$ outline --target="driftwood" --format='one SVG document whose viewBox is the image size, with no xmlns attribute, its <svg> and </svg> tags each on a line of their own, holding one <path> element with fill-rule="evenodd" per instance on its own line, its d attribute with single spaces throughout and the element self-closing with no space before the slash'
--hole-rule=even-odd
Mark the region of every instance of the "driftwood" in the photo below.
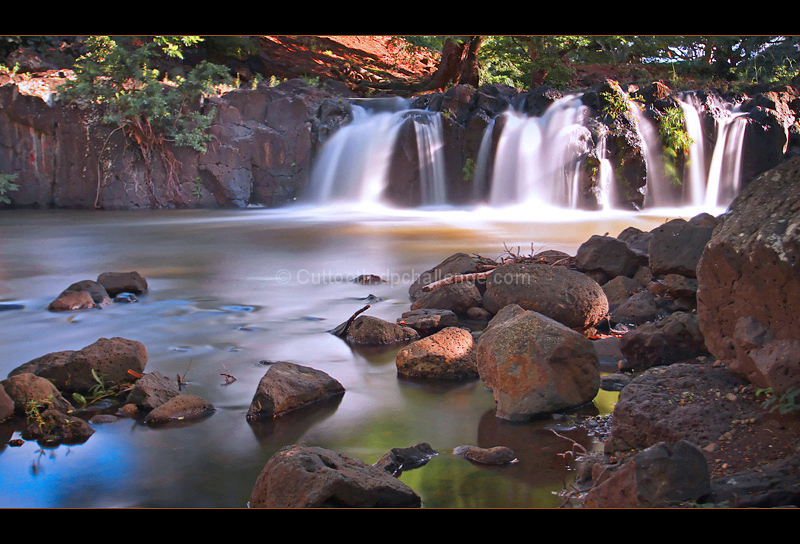
<svg viewBox="0 0 800 544">
<path fill-rule="evenodd" d="M 353 314 L 348 320 L 334 328 L 330 332 L 335 335 L 341 338 L 345 337 L 348 333 L 349 329 L 356 317 L 368 309 L 371 305 L 366 305 Z"/>
<path fill-rule="evenodd" d="M 424 292 L 429 292 L 445 285 L 468 281 L 473 281 L 487 277 L 494 270 L 486 270 L 488 271 L 474 273 L 462 274 L 449 276 L 426 285 L 420 289 Z"/>
</svg>

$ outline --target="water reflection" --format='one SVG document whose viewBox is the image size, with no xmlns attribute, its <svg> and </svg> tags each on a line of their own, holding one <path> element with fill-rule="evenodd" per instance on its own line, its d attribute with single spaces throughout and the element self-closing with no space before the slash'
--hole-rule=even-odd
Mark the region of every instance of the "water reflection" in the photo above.
<svg viewBox="0 0 800 544">
<path fill-rule="evenodd" d="M 392 351 L 377 353 L 354 350 L 329 332 L 373 296 L 369 314 L 394 321 L 408 306 L 408 286 L 417 275 L 456 251 L 498 257 L 507 245 L 574 252 L 591 234 L 616 233 L 631 225 L 649 229 L 664 221 L 664 216 L 595 217 L 563 223 L 475 219 L 465 222 L 463 213 L 418 216 L 342 217 L 262 210 L 133 212 L 5 211 L 0 214 L 0 301 L 18 308 L 0 312 L 1 376 L 29 360 L 53 351 L 82 348 L 102 337 L 120 336 L 141 341 L 148 350 L 147 371 L 186 378 L 188 392 L 204 397 L 218 409 L 211 417 L 179 428 L 151 429 L 128 419 L 100 426 L 85 444 L 42 451 L 36 443 L 0 449 L 0 507 L 245 507 L 254 481 L 269 457 L 283 445 L 300 442 L 337 450 L 372 463 L 392 448 L 427 442 L 441 453 L 424 467 L 402 473 L 428 507 L 505 507 L 558 506 L 557 492 L 570 480 L 569 460 L 558 455 L 571 447 L 546 429 L 546 422 L 510 426 L 493 417 L 493 396 L 477 381 L 447 387 L 398 380 Z M 245 414 L 259 381 L 266 371 L 262 361 L 284 360 L 314 367 L 341 381 L 347 391 L 340 402 L 264 426 L 248 425 Z M 135 304 L 117 304 L 102 310 L 50 313 L 45 306 L 69 284 L 110 271 L 138 270 L 151 287 Z M 512 467 L 481 468 L 451 454 L 454 447 L 466 444 L 482 446 L 506 445 L 517 451 L 521 461 Z M 348 278 L 363 273 L 390 275 L 398 280 L 376 285 L 358 285 Z M 18 431 L 0 425 L 4 444 Z M 574 439 L 587 443 L 592 440 L 572 430 Z M 222 372 L 237 377 L 228 384 Z"/>
</svg>

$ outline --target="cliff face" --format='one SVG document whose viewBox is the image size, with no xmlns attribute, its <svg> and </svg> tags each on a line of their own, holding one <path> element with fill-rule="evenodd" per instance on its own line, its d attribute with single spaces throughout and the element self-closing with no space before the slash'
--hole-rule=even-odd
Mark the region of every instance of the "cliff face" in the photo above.
<svg viewBox="0 0 800 544">
<path fill-rule="evenodd" d="M 323 142 L 352 116 L 347 98 L 354 95 L 346 86 L 331 80 L 313 88 L 298 78 L 273 87 L 261 83 L 254 89 L 240 89 L 207 100 L 196 107 L 216 108 L 217 114 L 210 130 L 212 140 L 205 153 L 169 145 L 144 157 L 140 148 L 111 126 L 101 125 L 99 113 L 61 104 L 53 92 L 30 93 L 20 82 L 0 82 L 0 174 L 16 174 L 17 190 L 7 194 L 13 207 L 132 209 L 138 208 L 278 206 L 302 197 L 310 175 L 311 166 Z M 442 93 L 425 94 L 412 101 L 412 106 L 442 112 L 448 191 L 453 203 L 465 202 L 474 193 L 466 165 L 475 164 L 486 126 L 512 105 L 530 115 L 538 115 L 563 94 L 545 87 L 526 91 L 499 86 L 470 87 L 458 85 Z M 728 97 L 748 113 L 748 127 L 743 152 L 744 182 L 797 153 L 797 123 L 800 101 L 796 90 L 785 88 L 759 95 Z M 609 140 L 610 161 L 618 165 L 616 175 L 623 206 L 640 207 L 648 167 L 632 119 L 610 119 L 604 112 L 604 97 L 617 83 L 607 82 L 585 92 L 583 98 L 593 115 L 587 125 L 593 134 L 586 141 L 596 140 L 600 131 L 610 131 L 615 137 Z M 392 185 L 385 196 L 399 205 L 416 205 L 420 182 L 410 150 L 417 148 L 411 133 L 402 134 L 392 165 Z M 654 120 L 675 103 L 669 89 L 658 83 L 637 92 L 644 114 Z M 598 167 L 596 148 L 587 149 L 581 183 L 586 208 L 591 208 Z M 708 100 L 704 111 L 709 124 L 714 122 L 713 101 Z"/>
</svg>

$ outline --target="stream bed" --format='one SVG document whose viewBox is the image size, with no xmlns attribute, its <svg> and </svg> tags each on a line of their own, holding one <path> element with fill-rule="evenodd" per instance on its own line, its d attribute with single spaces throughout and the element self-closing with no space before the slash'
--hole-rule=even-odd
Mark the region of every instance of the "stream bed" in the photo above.
<svg viewBox="0 0 800 544">
<path fill-rule="evenodd" d="M 572 444 L 552 430 L 592 450 L 602 446 L 568 416 L 512 424 L 495 418 L 493 396 L 478 380 L 453 384 L 412 382 L 398 378 L 394 362 L 396 351 L 356 351 L 328 331 L 369 303 L 367 314 L 393 321 L 409 308 L 408 288 L 417 276 L 457 251 L 497 258 L 508 248 L 526 254 L 551 248 L 573 254 L 593 233 L 616 235 L 630 225 L 646 231 L 679 214 L 664 212 L 600 214 L 571 212 L 529 216 L 464 210 L 352 212 L 299 207 L 283 209 L 123 211 L 5 210 L 0 214 L 0 377 L 29 360 L 54 351 L 79 349 L 101 338 L 118 336 L 143 342 L 148 352 L 147 372 L 157 371 L 188 383 L 183 390 L 209 400 L 217 410 L 209 418 L 183 425 L 151 428 L 131 418 L 94 426 L 95 432 L 85 444 L 44 448 L 32 441 L 15 448 L 6 444 L 19 435 L 5 423 L 0 425 L 0 507 L 47 508 L 246 508 L 254 482 L 270 456 L 283 446 L 300 443 L 332 449 L 372 464 L 391 449 L 427 441 L 439 454 L 424 466 L 399 476 L 421 496 L 424 508 L 550 508 L 560 506 L 573 478 Z M 248 424 L 245 415 L 269 361 L 289 361 L 323 370 L 344 385 L 346 392 L 338 404 L 304 411 L 268 423 Z M 96 278 L 101 272 L 134 270 L 146 277 L 150 289 L 133 304 L 116 303 L 103 309 L 55 313 L 45 307 L 72 282 Z M 504 467 L 477 466 L 451 453 L 457 445 L 506 446 L 516 451 L 520 462 Z M 613 409 L 613 397 L 601 394 L 587 413 L 603 414 Z M 379 274 L 387 283 L 364 286 L 351 281 L 361 274 Z M 679 215 L 687 219 L 698 212 L 685 209 Z M 235 377 L 229 384 L 223 374 Z"/>
</svg>

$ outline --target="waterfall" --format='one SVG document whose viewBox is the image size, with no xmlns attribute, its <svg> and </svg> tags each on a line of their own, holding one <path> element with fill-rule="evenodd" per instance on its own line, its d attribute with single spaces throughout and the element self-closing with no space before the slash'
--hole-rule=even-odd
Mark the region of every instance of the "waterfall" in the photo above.
<svg viewBox="0 0 800 544">
<path fill-rule="evenodd" d="M 367 99 L 353 101 L 352 106 L 353 117 L 350 123 L 339 128 L 324 145 L 319 156 L 314 162 L 305 199 L 315 205 L 343 204 L 348 205 L 385 205 L 382 199 L 384 191 L 390 182 L 389 171 L 399 134 L 404 124 L 410 120 L 416 134 L 419 165 L 420 192 L 423 206 L 447 204 L 446 182 L 444 170 L 442 124 L 440 114 L 421 110 L 409 109 L 406 100 Z"/>
<path fill-rule="evenodd" d="M 597 199 L 601 209 L 605 210 L 609 210 L 613 208 L 616 200 L 615 181 L 613 165 L 607 157 L 606 144 L 606 134 L 602 133 L 599 138 L 596 152 L 599 163 L 598 180 L 598 185 L 596 189 Z"/>
<path fill-rule="evenodd" d="M 418 158 L 420 170 L 420 186 L 421 202 L 423 206 L 440 206 L 448 204 L 444 166 L 442 128 L 440 115 L 426 112 L 418 112 L 411 117 L 415 131 L 417 144 Z"/>
<path fill-rule="evenodd" d="M 497 144 L 489 201 L 491 206 L 501 206 L 525 204 L 570 207 L 576 206 L 579 198 L 579 169 L 581 156 L 588 151 L 591 138 L 589 131 L 583 124 L 587 111 L 578 96 L 567 96 L 553 103 L 541 117 L 529 117 L 516 111 L 504 112 L 505 122 Z"/>
<path fill-rule="evenodd" d="M 647 152 L 648 174 L 645 207 L 681 206 L 715 208 L 726 207 L 738 193 L 740 182 L 741 151 L 746 123 L 742 120 L 743 114 L 733 109 L 726 111 L 723 104 L 717 103 L 721 116 L 715 119 L 716 126 L 714 146 L 710 165 L 705 156 L 705 145 L 706 137 L 701 120 L 702 106 L 694 95 L 690 93 L 676 100 L 683 112 L 687 132 L 692 141 L 683 175 L 682 187 L 671 186 L 661 167 L 662 160 L 658 149 L 660 145 L 658 135 L 653 125 L 640 111 L 637 115 L 643 144 Z"/>
<path fill-rule="evenodd" d="M 492 119 L 484 129 L 469 190 L 473 202 L 486 202 L 489 208 L 499 210 L 512 206 L 528 210 L 594 209 L 613 210 L 619 203 L 616 173 L 606 150 L 606 133 L 599 134 L 594 144 L 588 124 L 590 114 L 580 95 L 568 95 L 552 103 L 540 117 L 531 117 L 515 109 L 508 110 Z M 305 200 L 317 206 L 342 204 L 346 207 L 397 207 L 384 200 L 384 194 L 392 183 L 419 183 L 419 207 L 443 208 L 451 206 L 447 186 L 441 113 L 410 108 L 407 101 L 400 99 L 365 99 L 352 101 L 352 121 L 338 129 L 323 147 L 313 166 Z M 739 191 L 741 150 L 746 124 L 734 109 L 718 120 L 712 158 L 704 143 L 713 139 L 704 133 L 702 106 L 693 93 L 687 93 L 676 100 L 683 110 L 686 128 L 692 141 L 680 187 L 666 169 L 661 139 L 655 124 L 631 101 L 629 105 L 642 147 L 646 170 L 646 183 L 644 189 L 644 208 L 678 207 L 715 208 L 727 206 Z M 393 169 L 402 179 L 390 180 L 393 157 L 400 144 L 401 130 L 404 143 L 414 137 L 416 144 L 405 157 L 413 162 Z M 594 186 L 589 190 L 585 160 L 593 150 L 599 162 Z M 724 106 L 720 104 L 714 110 L 725 112 Z"/>
<path fill-rule="evenodd" d="M 717 121 L 717 129 L 718 135 L 709 170 L 707 187 L 703 203 L 708 206 L 713 207 L 720 206 L 727 207 L 739 192 L 741 180 L 741 160 L 743 140 L 747 124 L 742 114 L 735 112 L 728 117 Z"/>
</svg>

